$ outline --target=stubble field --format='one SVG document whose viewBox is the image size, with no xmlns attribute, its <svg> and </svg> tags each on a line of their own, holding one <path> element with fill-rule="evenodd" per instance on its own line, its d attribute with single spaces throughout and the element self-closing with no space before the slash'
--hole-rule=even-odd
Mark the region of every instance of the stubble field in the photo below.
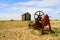
<svg viewBox="0 0 60 40">
<path fill-rule="evenodd" d="M 42 35 L 41 34 L 40 30 L 34 30 L 29 28 L 28 26 L 29 22 L 27 21 L 0 21 L 0 40 L 60 40 L 60 21 L 50 21 L 51 23 L 52 30 L 55 32 L 52 33 L 46 32 L 46 34 Z M 48 27 L 48 26 L 47 25 L 47 27 Z"/>
</svg>

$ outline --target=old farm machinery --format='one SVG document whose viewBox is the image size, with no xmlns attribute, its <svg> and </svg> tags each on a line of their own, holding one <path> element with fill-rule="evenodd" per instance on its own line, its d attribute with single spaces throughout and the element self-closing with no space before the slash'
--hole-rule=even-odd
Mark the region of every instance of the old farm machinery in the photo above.
<svg viewBox="0 0 60 40">
<path fill-rule="evenodd" d="M 49 16 L 46 14 L 45 14 L 41 11 L 36 11 L 36 13 L 34 15 L 35 22 L 32 27 L 34 28 L 32 29 L 37 29 L 41 30 L 41 34 L 44 34 L 44 27 L 48 25 L 49 27 L 49 31 L 52 32 L 50 24 Z"/>
</svg>

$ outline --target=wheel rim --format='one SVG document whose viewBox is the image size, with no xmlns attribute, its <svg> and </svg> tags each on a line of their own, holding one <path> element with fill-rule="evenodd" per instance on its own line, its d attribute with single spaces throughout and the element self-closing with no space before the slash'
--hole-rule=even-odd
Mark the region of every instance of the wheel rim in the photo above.
<svg viewBox="0 0 60 40">
<path fill-rule="evenodd" d="M 35 17 L 37 16 L 37 18 L 40 14 L 41 17 L 44 13 L 41 11 L 36 11 L 35 15 L 34 13 L 34 19 L 37 19 Z M 37 14 L 37 13 L 38 13 L 39 14 Z"/>
</svg>

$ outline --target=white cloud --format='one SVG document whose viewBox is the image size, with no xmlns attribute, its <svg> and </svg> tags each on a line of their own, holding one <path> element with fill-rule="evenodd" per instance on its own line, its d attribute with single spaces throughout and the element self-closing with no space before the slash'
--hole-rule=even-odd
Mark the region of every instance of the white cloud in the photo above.
<svg viewBox="0 0 60 40">
<path fill-rule="evenodd" d="M 55 12 L 55 9 L 49 8 L 34 8 L 22 7 L 21 8 L 16 7 L 15 8 L 17 12 L 17 9 L 18 8 L 18 10 L 22 10 L 22 13 L 20 14 L 25 14 L 23 13 L 28 12 L 32 15 L 32 19 L 34 19 L 34 16 L 35 12 L 39 10 L 45 12 L 43 13 L 50 15 L 48 16 L 52 15 L 53 12 Z"/>
<path fill-rule="evenodd" d="M 1 3 L 0 2 L 0 7 L 7 7 L 8 5 L 9 4 Z"/>
<path fill-rule="evenodd" d="M 44 0 L 39 3 L 41 6 L 54 6 L 60 4 L 60 0 Z"/>
<path fill-rule="evenodd" d="M 60 4 L 60 0 L 44 0 L 38 1 L 34 0 L 36 1 L 33 0 L 32 1 L 24 2 L 19 2 L 15 4 L 15 5 L 19 6 L 17 5 L 24 6 L 32 6 L 43 7 L 55 6 L 59 4 Z"/>
<path fill-rule="evenodd" d="M 47 12 L 55 11 L 55 9 L 50 8 L 46 8 L 44 7 L 49 7 L 54 6 L 55 8 L 55 6 L 60 4 L 60 1 L 58 0 L 39 0 L 41 1 L 34 0 L 30 0 L 32 1 L 24 2 L 18 2 L 14 4 L 13 5 L 10 9 L 13 10 L 22 10 L 23 12 L 26 11 L 24 12 L 29 11 L 27 12 L 31 11 L 29 12 L 33 11 L 40 10 Z"/>
</svg>

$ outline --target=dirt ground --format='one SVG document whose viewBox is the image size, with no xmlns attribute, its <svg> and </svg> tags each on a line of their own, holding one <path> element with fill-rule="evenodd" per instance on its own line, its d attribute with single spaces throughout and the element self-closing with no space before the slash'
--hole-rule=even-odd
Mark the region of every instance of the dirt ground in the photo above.
<svg viewBox="0 0 60 40">
<path fill-rule="evenodd" d="M 0 40 L 60 40 L 60 21 L 50 21 L 51 22 L 51 27 L 52 27 L 52 29 L 54 31 L 53 33 L 50 33 L 47 30 L 46 33 L 44 35 L 41 35 L 41 33 L 40 30 L 33 30 L 33 29 L 31 29 L 28 27 L 28 23 L 29 23 L 28 21 L 0 21 Z M 49 27 L 47 26 L 47 27 Z M 48 29 L 48 28 L 47 29 Z"/>
</svg>

